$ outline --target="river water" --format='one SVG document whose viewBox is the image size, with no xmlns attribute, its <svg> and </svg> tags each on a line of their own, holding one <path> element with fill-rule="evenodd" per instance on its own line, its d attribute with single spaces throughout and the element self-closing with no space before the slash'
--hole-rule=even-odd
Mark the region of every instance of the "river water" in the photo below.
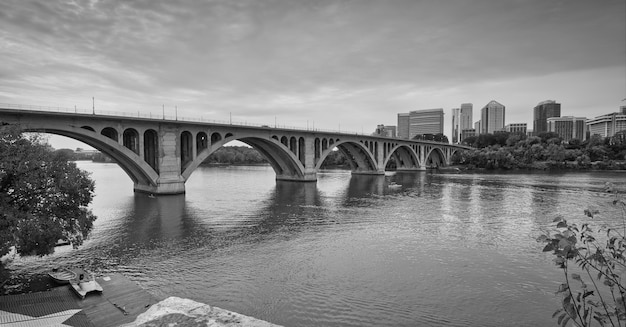
<svg viewBox="0 0 626 327">
<path fill-rule="evenodd" d="M 562 271 L 554 266 L 550 255 L 541 252 L 543 245 L 535 241 L 536 237 L 551 227 L 554 217 L 561 215 L 571 220 L 582 219 L 585 207 L 599 208 L 603 214 L 596 218 L 599 224 L 612 221 L 615 210 L 609 204 L 612 198 L 602 191 L 605 182 L 613 182 L 625 188 L 626 174 L 622 172 L 530 173 L 399 173 L 382 176 L 352 176 L 346 171 L 326 171 L 319 174 L 317 183 L 277 182 L 270 167 L 200 167 L 187 182 L 185 195 L 152 198 L 132 191 L 132 182 L 116 164 L 79 162 L 79 167 L 91 172 L 96 182 L 96 196 L 91 207 L 98 218 L 89 238 L 81 248 L 59 247 L 54 255 L 42 258 L 18 258 L 8 267 L 16 273 L 41 272 L 54 266 L 83 265 L 100 273 L 121 272 L 159 298 L 177 295 L 286 326 L 545 326 L 557 324 L 550 316 L 559 307 L 559 299 L 554 293 L 562 279 Z M 402 187 L 388 187 L 394 181 Z"/>
</svg>

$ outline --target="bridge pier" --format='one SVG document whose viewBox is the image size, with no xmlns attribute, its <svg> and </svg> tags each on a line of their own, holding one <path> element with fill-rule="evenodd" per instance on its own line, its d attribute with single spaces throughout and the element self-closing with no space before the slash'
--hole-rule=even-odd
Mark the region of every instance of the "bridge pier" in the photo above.
<svg viewBox="0 0 626 327">
<path fill-rule="evenodd" d="M 305 172 L 304 176 L 302 177 L 284 174 L 277 174 L 276 176 L 276 180 L 281 181 L 286 181 L 307 182 L 316 182 L 317 180 L 316 172 Z"/>
<path fill-rule="evenodd" d="M 356 170 L 351 172 L 352 175 L 384 175 L 385 173 L 385 171 L 378 170 L 374 170 L 368 171 L 364 170 L 360 171 Z"/>
<path fill-rule="evenodd" d="M 180 181 L 176 182 L 172 181 L 173 182 L 162 182 L 155 186 L 151 185 L 134 184 L 134 191 L 137 192 L 152 194 L 157 195 L 168 195 L 185 194 L 185 186 L 184 181 Z"/>
</svg>

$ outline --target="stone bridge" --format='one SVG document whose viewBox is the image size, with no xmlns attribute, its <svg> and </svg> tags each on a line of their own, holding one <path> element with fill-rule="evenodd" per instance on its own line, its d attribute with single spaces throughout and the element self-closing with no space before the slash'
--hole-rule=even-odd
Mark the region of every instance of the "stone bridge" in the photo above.
<svg viewBox="0 0 626 327">
<path fill-rule="evenodd" d="M 237 140 L 257 149 L 269 162 L 276 174 L 276 179 L 301 182 L 315 182 L 317 173 L 326 157 L 336 148 L 349 160 L 353 174 L 383 174 L 389 163 L 394 161 L 396 170 L 424 170 L 428 167 L 449 165 L 452 155 L 458 150 L 467 147 L 434 142 L 399 139 L 367 135 L 270 127 L 265 125 L 256 126 L 183 120 L 163 116 L 159 118 L 135 117 L 97 113 L 57 112 L 8 108 L 0 107 L 0 124 L 18 124 L 24 132 L 40 132 L 61 135 L 82 141 L 114 159 L 134 182 L 134 190 L 156 194 L 179 194 L 185 191 L 185 182 L 196 168 L 215 151 L 229 142 Z"/>
</svg>

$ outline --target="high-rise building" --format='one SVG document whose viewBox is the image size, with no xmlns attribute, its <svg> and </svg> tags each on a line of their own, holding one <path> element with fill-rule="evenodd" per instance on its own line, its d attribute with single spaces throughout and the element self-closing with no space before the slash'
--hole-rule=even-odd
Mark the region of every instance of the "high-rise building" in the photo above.
<svg viewBox="0 0 626 327">
<path fill-rule="evenodd" d="M 506 132 L 513 133 L 526 134 L 527 132 L 527 123 L 510 123 L 512 124 L 507 124 L 504 129 Z"/>
<path fill-rule="evenodd" d="M 400 138 L 413 139 L 416 135 L 431 134 L 438 134 L 443 133 L 443 127 L 444 123 L 443 118 L 444 115 L 442 107 L 437 109 L 429 109 L 412 111 L 408 113 L 398 113 L 398 137 Z"/>
<path fill-rule="evenodd" d="M 473 107 L 472 103 L 463 103 L 462 105 L 461 103 L 460 114 L 460 130 L 467 129 L 472 129 L 473 127 Z"/>
<path fill-rule="evenodd" d="M 474 126 L 475 134 L 476 136 L 480 134 L 481 134 L 481 122 L 480 120 L 476 122 L 475 121 Z"/>
<path fill-rule="evenodd" d="M 557 103 L 553 100 L 547 100 L 537 104 L 534 108 L 533 115 L 533 127 L 534 135 L 538 135 L 540 133 L 548 131 L 547 123 L 547 119 L 553 117 L 561 117 L 561 104 Z"/>
<path fill-rule="evenodd" d="M 577 139 L 581 141 L 586 140 L 586 123 L 587 119 L 584 117 L 562 116 L 564 117 L 553 117 L 547 118 L 548 132 L 552 132 L 558 134 L 561 139 L 567 142 L 573 139 Z"/>
<path fill-rule="evenodd" d="M 444 113 L 442 108 L 438 108 L 436 109 L 432 109 L 418 110 L 409 112 L 409 139 L 413 139 L 416 135 L 431 134 L 438 134 L 443 133 L 444 117 Z"/>
<path fill-rule="evenodd" d="M 481 109 L 481 127 L 480 134 L 490 133 L 492 134 L 497 131 L 501 131 L 504 127 L 505 115 L 505 106 L 501 104 L 494 100 L 492 100 L 486 105 Z"/>
<path fill-rule="evenodd" d="M 592 135 L 597 134 L 604 137 L 612 137 L 617 133 L 621 131 L 626 130 L 626 113 L 621 113 L 617 112 L 596 117 L 588 120 L 586 124 L 591 136 Z"/>
<path fill-rule="evenodd" d="M 399 113 L 398 115 L 397 132 L 397 136 L 398 138 L 409 139 L 409 113 Z"/>
<path fill-rule="evenodd" d="M 460 140 L 460 108 L 453 108 L 452 111 L 452 143 L 455 144 L 459 142 Z"/>
</svg>

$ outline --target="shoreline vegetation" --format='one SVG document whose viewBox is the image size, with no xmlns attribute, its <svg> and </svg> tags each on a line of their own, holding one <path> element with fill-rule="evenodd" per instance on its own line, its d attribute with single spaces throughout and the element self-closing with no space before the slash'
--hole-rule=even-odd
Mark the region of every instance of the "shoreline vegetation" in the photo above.
<svg viewBox="0 0 626 327">
<path fill-rule="evenodd" d="M 593 135 L 584 142 L 576 139 L 565 142 L 555 133 L 542 133 L 537 136 L 527 137 L 523 134 L 508 133 L 504 132 L 493 134 L 482 134 L 477 137 L 469 137 L 462 144 L 474 147 L 474 149 L 461 151 L 454 154 L 452 158 L 452 165 L 461 169 L 504 170 L 626 170 L 626 133 L 621 132 L 612 137 L 605 138 L 598 135 Z"/>
</svg>

